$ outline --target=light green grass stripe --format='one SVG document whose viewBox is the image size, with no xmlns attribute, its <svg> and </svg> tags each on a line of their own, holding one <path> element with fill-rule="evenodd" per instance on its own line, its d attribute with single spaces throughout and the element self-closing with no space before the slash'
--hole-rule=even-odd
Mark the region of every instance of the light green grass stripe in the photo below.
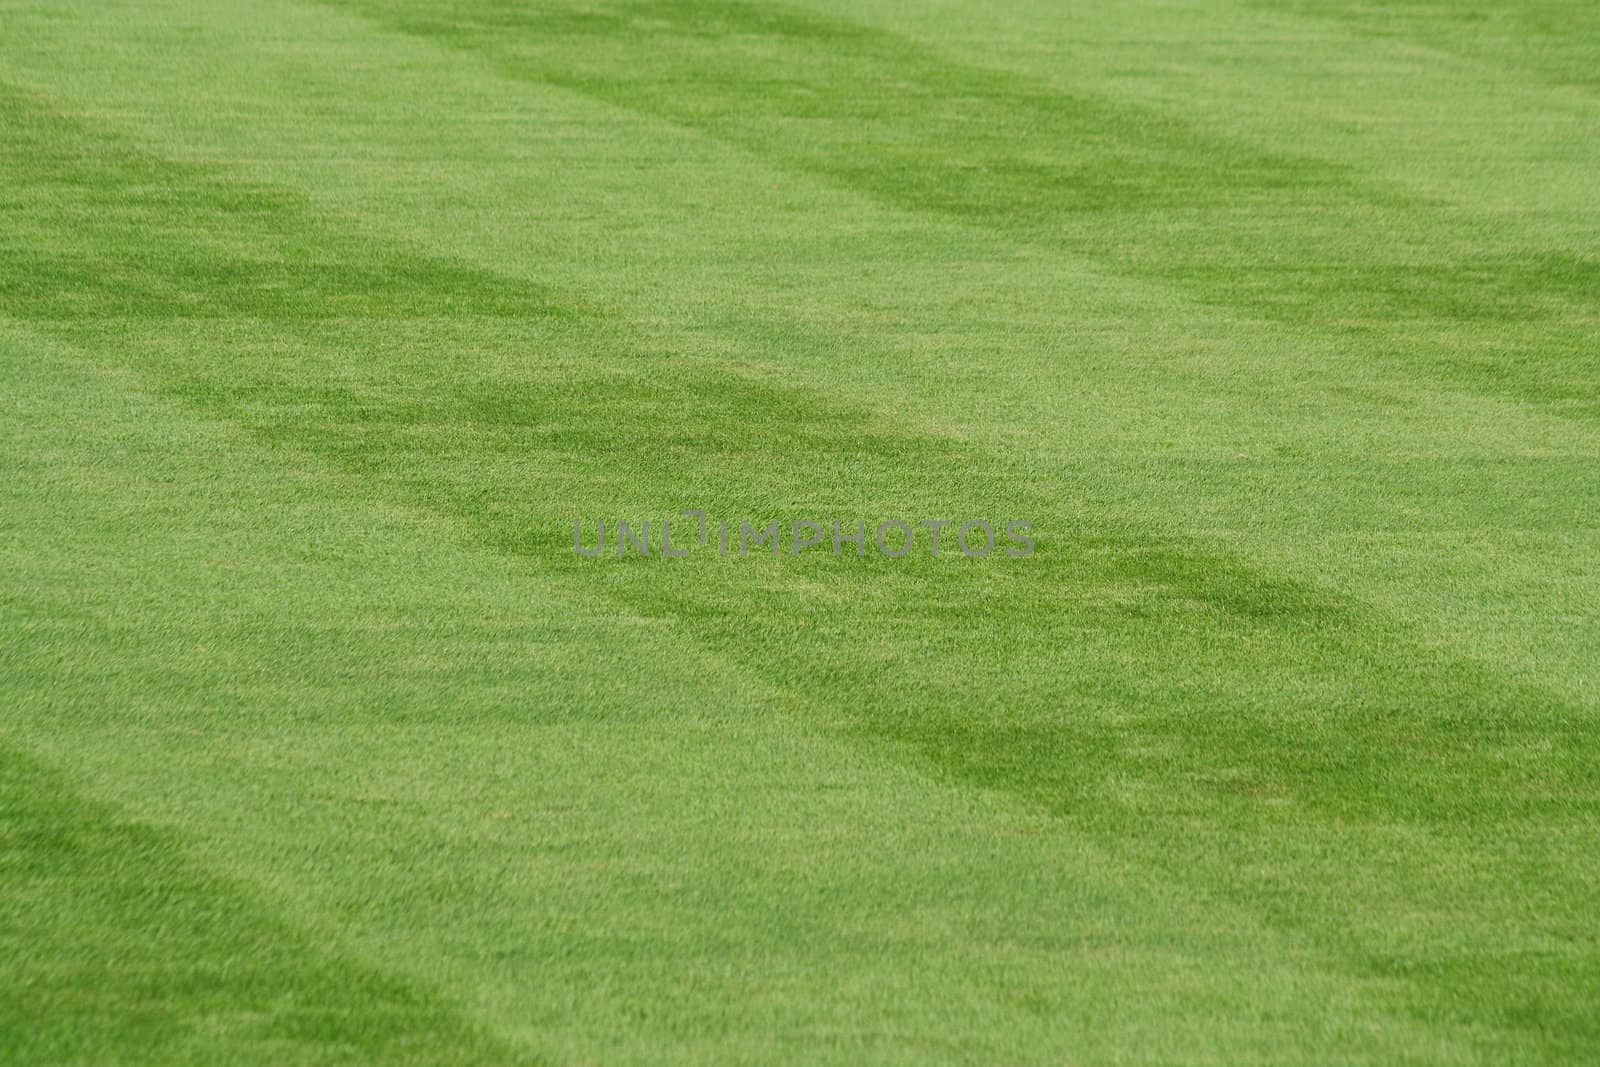
<svg viewBox="0 0 1600 1067">
<path fill-rule="evenodd" d="M 1067 248 L 1133 274 L 1184 287 L 1241 312 L 1343 337 L 1423 368 L 1452 384 L 1547 403 L 1552 410 L 1591 420 L 1599 411 L 1600 361 L 1594 341 L 1600 314 L 1600 265 L 1585 250 L 1526 244 L 1514 228 L 1362 178 L 1324 160 L 1276 153 L 1095 94 L 956 61 L 890 32 L 773 3 L 663 3 L 569 6 L 481 3 L 460 11 L 419 1 L 413 4 L 349 5 L 387 27 L 486 56 L 509 74 L 574 90 L 723 138 L 781 166 L 868 193 L 902 209 L 955 218 L 1045 247 Z"/>
<path fill-rule="evenodd" d="M 1582 89 L 1592 100 L 1600 96 L 1600 9 L 1579 0 L 1526 0 L 1500 5 L 1443 4 L 1422 0 L 1400 0 L 1378 4 L 1356 0 L 1256 0 L 1255 7 L 1333 21 L 1370 38 L 1441 49 L 1524 75 L 1532 75 L 1556 87 Z"/>
<path fill-rule="evenodd" d="M 1543 32 L 1503 36 L 1469 58 L 1439 50 L 1427 28 L 1477 32 L 1485 10 L 1466 4 L 1369 6 L 1364 15 L 1392 28 L 1414 22 L 1423 33 L 1367 34 L 1340 20 L 1305 16 L 1308 5 L 1268 5 L 1242 0 L 1136 0 L 1113 6 L 1022 0 L 980 8 L 954 4 L 910 9 L 893 0 L 810 0 L 803 6 L 907 36 L 968 62 L 997 67 L 1049 83 L 1090 84 L 1101 93 L 1171 114 L 1203 129 L 1291 154 L 1317 158 L 1435 205 L 1454 204 L 1474 216 L 1492 216 L 1532 240 L 1580 253 L 1600 238 L 1600 217 L 1593 209 L 1600 156 L 1600 117 L 1589 93 L 1534 80 L 1506 64 L 1600 45 L 1569 30 L 1592 12 L 1582 0 L 1557 0 L 1567 17 L 1549 20 Z M 1496 21 L 1523 21 L 1526 4 L 1507 4 L 1491 14 Z"/>
</svg>

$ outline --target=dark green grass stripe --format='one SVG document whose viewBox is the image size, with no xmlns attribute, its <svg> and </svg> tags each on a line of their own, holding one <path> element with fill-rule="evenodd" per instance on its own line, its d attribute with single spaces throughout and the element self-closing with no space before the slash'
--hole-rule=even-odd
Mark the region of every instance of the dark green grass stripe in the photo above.
<svg viewBox="0 0 1600 1067">
<path fill-rule="evenodd" d="M 165 293 L 177 278 L 251 276 L 252 289 L 191 290 L 196 309 L 241 316 L 220 333 L 206 316 L 173 316 L 164 302 L 119 321 L 119 346 L 171 394 L 241 424 L 281 450 L 346 471 L 354 490 L 452 515 L 475 537 L 685 628 L 694 640 L 811 699 L 808 712 L 894 746 L 939 773 L 1115 823 L 1167 808 L 1264 813 L 1206 769 L 1236 765 L 1268 795 L 1331 812 L 1449 820 L 1465 803 L 1504 816 L 1571 812 L 1594 797 L 1590 717 L 1546 691 L 1500 681 L 1490 669 L 1421 647 L 1361 605 L 1273 575 L 1222 550 L 1081 508 L 1068 475 L 1034 470 L 779 382 L 741 376 L 687 355 L 677 339 L 628 328 L 546 291 L 518 317 L 516 281 L 353 236 L 282 191 L 254 190 L 216 172 L 129 154 L 125 145 L 13 95 L 7 106 L 33 115 L 7 131 L 49 125 L 52 140 L 82 162 L 87 211 L 68 187 L 49 200 L 33 193 L 59 176 L 47 154 L 7 150 L 6 195 L 27 201 L 51 242 L 113 269 L 133 293 Z M 655 518 L 694 503 L 736 518 L 1022 517 L 1039 524 L 1041 554 L 1027 563 L 806 558 L 725 564 L 702 557 L 664 575 L 661 560 L 591 565 L 570 554 L 572 518 Z M 266 254 L 293 233 L 342 280 L 340 317 L 280 315 L 276 284 L 295 284 L 296 262 Z M 164 232 L 159 260 L 125 252 L 144 215 L 139 191 L 154 183 L 186 205 L 188 225 Z M 104 340 L 93 315 L 61 318 L 53 302 L 22 309 L 90 348 Z M 1190 794 L 1119 801 L 1118 781 L 1190 781 Z M 428 279 L 414 289 L 376 274 L 339 274 L 343 260 L 399 264 L 395 277 Z M 575 345 L 592 359 L 557 358 Z"/>
<path fill-rule="evenodd" d="M 1510 225 L 1376 183 L 1333 163 L 1268 150 L 1204 131 L 1158 113 L 1074 88 L 957 62 L 897 35 L 778 4 L 711 0 L 587 4 L 333 0 L 391 28 L 487 57 L 512 76 L 556 85 L 723 138 L 789 169 L 828 179 L 906 210 L 954 218 L 1039 245 L 1092 257 L 1118 270 L 1175 285 L 1248 315 L 1340 336 L 1462 387 L 1547 403 L 1555 411 L 1591 418 L 1600 413 L 1600 262 L 1587 250 L 1530 244 Z"/>
<path fill-rule="evenodd" d="M 235 1062 L 471 1064 L 535 1061 L 495 1042 L 423 991 L 338 956 L 277 918 L 246 889 L 193 865 L 174 836 L 121 818 L 105 807 L 80 799 L 61 776 L 9 747 L 0 746 L 0 969 L 0 1063 L 25 1064 L 102 1062 L 109 1049 L 124 1063 L 203 1064 Z"/>
</svg>

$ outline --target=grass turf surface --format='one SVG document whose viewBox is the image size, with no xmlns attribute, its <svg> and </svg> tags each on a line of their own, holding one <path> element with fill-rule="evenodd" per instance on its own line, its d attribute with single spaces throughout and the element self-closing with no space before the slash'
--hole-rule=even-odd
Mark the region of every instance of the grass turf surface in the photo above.
<svg viewBox="0 0 1600 1067">
<path fill-rule="evenodd" d="M 0 2 L 0 567 L 0 1060 L 7 1062 L 564 1062 L 1585 1063 L 1600 1057 L 1600 819 L 1600 26 L 1591 3 L 910 3 L 178 2 Z M 580 559 L 570 551 L 573 519 L 661 518 L 689 506 L 735 520 L 1031 519 L 1040 550 L 1029 558 Z"/>
</svg>

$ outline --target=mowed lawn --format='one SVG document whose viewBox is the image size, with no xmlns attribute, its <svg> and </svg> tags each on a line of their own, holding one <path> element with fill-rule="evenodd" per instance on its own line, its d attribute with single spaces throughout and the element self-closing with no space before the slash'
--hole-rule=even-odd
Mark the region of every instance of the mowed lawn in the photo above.
<svg viewBox="0 0 1600 1067">
<path fill-rule="evenodd" d="M 973 0 L 295 0 L 0 0 L 0 1063 L 1587 1064 L 1600 1062 L 1600 8 L 1590 0 Z M 684 509 L 786 529 L 780 555 L 586 558 L 573 552 L 573 522 L 670 519 Z M 790 523 L 1031 521 L 1034 556 L 788 552 Z"/>
</svg>

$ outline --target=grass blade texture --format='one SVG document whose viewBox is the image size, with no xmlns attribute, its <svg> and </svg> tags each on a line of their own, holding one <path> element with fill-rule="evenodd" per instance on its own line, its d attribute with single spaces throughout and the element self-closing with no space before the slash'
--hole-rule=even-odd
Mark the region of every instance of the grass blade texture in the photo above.
<svg viewBox="0 0 1600 1067">
<path fill-rule="evenodd" d="M 1600 12 L 1590 0 L 1127 0 L 909 4 L 904 0 L 0 0 L 0 1063 L 1590 1064 L 1600 1060 Z"/>
</svg>

